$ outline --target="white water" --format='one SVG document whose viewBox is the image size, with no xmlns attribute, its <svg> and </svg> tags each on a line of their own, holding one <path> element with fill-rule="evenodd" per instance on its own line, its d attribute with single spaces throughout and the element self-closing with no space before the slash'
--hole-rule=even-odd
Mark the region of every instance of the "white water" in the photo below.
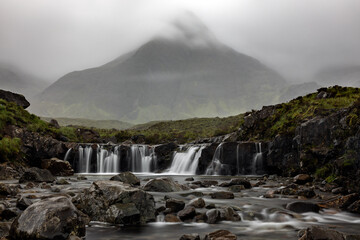
<svg viewBox="0 0 360 240">
<path fill-rule="evenodd" d="M 101 146 L 102 147 L 98 147 L 97 158 L 97 172 L 100 173 L 115 173 L 119 171 L 119 163 L 120 159 L 118 149 L 118 147 L 115 147 L 113 151 L 109 150 L 106 149 Z"/>
<path fill-rule="evenodd" d="M 92 153 L 92 148 L 91 146 L 87 146 L 84 148 L 80 146 L 79 147 L 78 151 L 79 153 L 79 172 L 82 173 L 89 173 L 90 171 L 90 164 Z"/>
<path fill-rule="evenodd" d="M 257 174 L 257 171 L 260 170 L 261 170 L 263 158 L 262 145 L 261 143 L 255 143 L 256 151 L 256 152 L 253 159 L 252 164 L 252 174 Z"/>
<path fill-rule="evenodd" d="M 206 146 L 207 145 L 203 145 L 201 146 L 191 146 L 184 152 L 175 152 L 173 156 L 172 164 L 169 170 L 169 173 L 174 174 L 188 174 L 195 175 L 201 155 L 202 151 Z"/>
<path fill-rule="evenodd" d="M 154 148 L 146 145 L 132 145 L 131 148 L 131 171 L 134 172 L 152 172 L 150 171 L 156 169 L 156 160 L 157 160 Z"/>
<path fill-rule="evenodd" d="M 68 161 L 69 155 L 72 149 L 73 148 L 69 148 L 66 153 L 64 159 L 64 161 Z"/>
<path fill-rule="evenodd" d="M 221 160 L 223 153 L 223 146 L 222 148 L 223 143 L 220 143 L 216 149 L 213 157 L 212 161 L 208 167 L 206 171 L 206 175 L 220 175 L 221 173 L 222 163 L 221 165 Z"/>
</svg>

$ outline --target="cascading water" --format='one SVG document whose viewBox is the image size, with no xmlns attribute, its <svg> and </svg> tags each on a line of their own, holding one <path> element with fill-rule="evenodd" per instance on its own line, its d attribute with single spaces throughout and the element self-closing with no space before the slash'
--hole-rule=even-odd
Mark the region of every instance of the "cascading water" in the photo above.
<svg viewBox="0 0 360 240">
<path fill-rule="evenodd" d="M 258 171 L 262 170 L 263 160 L 262 144 L 260 143 L 255 143 L 256 152 L 253 159 L 252 164 L 252 174 L 257 174 Z"/>
<path fill-rule="evenodd" d="M 157 160 L 154 147 L 152 147 L 145 145 L 132 145 L 131 148 L 131 165 L 130 167 L 131 171 L 136 172 L 150 172 L 155 169 L 156 169 Z"/>
<path fill-rule="evenodd" d="M 113 151 L 105 149 L 103 146 L 99 147 L 98 145 L 97 160 L 97 172 L 100 173 L 117 173 L 119 170 L 119 163 L 120 159 L 119 156 L 118 147 L 115 147 Z"/>
<path fill-rule="evenodd" d="M 69 156 L 71 151 L 72 151 L 72 148 L 69 148 L 66 153 L 64 159 L 64 161 L 68 161 Z"/>
<path fill-rule="evenodd" d="M 198 165 L 199 159 L 201 156 L 202 151 L 206 146 L 207 145 L 204 145 L 200 146 L 191 146 L 188 148 L 183 152 L 175 152 L 173 156 L 172 164 L 169 170 L 169 173 L 178 174 L 192 174 L 192 175 L 196 174 L 196 172 Z"/>
<path fill-rule="evenodd" d="M 223 153 L 223 143 L 220 143 L 216 149 L 211 163 L 208 167 L 206 171 L 206 175 L 220 175 L 221 173 L 222 165 L 221 161 Z"/>
<path fill-rule="evenodd" d="M 90 171 L 90 164 L 92 153 L 92 148 L 91 146 L 87 146 L 84 148 L 80 146 L 79 146 L 78 150 L 79 154 L 79 172 L 82 173 L 89 173 Z"/>
</svg>

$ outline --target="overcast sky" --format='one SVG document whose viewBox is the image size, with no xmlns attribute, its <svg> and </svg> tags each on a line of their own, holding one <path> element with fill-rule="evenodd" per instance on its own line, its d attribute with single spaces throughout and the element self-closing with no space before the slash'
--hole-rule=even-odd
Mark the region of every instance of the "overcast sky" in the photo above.
<svg viewBox="0 0 360 240">
<path fill-rule="evenodd" d="M 49 81 L 54 81 L 68 72 L 101 65 L 131 50 L 145 42 L 161 30 L 172 17 L 184 10 L 191 10 L 211 29 L 219 40 L 240 52 L 253 56 L 278 71 L 290 80 L 306 81 L 317 70 L 326 66 L 343 64 L 360 65 L 360 0 L 180 0 L 21 0 L 0 0 L 0 62 L 10 64 L 21 68 L 28 72 L 45 78 Z"/>
</svg>

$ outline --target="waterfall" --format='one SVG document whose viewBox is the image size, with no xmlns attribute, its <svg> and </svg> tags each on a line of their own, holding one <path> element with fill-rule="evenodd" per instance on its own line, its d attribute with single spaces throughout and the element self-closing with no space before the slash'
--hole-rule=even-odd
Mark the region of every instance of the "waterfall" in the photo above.
<svg viewBox="0 0 360 240">
<path fill-rule="evenodd" d="M 221 173 L 222 165 L 221 161 L 223 153 L 223 143 L 220 143 L 216 149 L 213 157 L 212 161 L 208 167 L 206 171 L 206 175 L 220 175 Z"/>
<path fill-rule="evenodd" d="M 156 156 L 154 147 L 150 147 L 146 145 L 132 145 L 131 148 L 131 171 L 136 172 L 150 172 L 155 169 L 156 169 Z"/>
<path fill-rule="evenodd" d="M 114 148 L 114 150 L 113 151 L 105 149 L 103 146 L 98 146 L 97 159 L 97 172 L 100 173 L 117 173 L 119 170 L 119 163 L 120 159 L 119 155 L 118 146 Z"/>
<path fill-rule="evenodd" d="M 172 164 L 169 170 L 169 173 L 180 174 L 192 174 L 192 175 L 196 174 L 196 172 L 198 165 L 199 159 L 201 156 L 202 150 L 207 146 L 204 145 L 200 146 L 191 146 L 184 152 L 175 152 L 173 156 Z"/>
<path fill-rule="evenodd" d="M 72 149 L 73 148 L 69 148 L 66 153 L 64 159 L 64 161 L 68 161 L 69 155 Z"/>
<path fill-rule="evenodd" d="M 90 171 L 90 164 L 92 153 L 92 148 L 91 146 L 87 146 L 84 148 L 81 146 L 80 145 L 78 149 L 79 155 L 79 172 L 82 173 L 89 173 Z"/>
<path fill-rule="evenodd" d="M 260 143 L 255 143 L 256 152 L 253 159 L 252 164 L 252 174 L 256 175 L 258 170 L 259 171 L 262 170 L 263 159 L 262 144 Z"/>
</svg>

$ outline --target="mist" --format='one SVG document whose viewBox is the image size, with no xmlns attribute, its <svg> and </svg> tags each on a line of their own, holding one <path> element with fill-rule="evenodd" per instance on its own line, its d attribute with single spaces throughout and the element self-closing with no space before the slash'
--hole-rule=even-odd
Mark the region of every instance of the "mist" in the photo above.
<svg viewBox="0 0 360 240">
<path fill-rule="evenodd" d="M 302 82 L 308 80 L 318 70 L 334 65 L 360 65 L 360 2 L 356 0 L 301 0 L 247 0 L 207 1 L 203 0 L 193 1 L 139 0 L 103 1 L 99 0 L 59 1 L 35 0 L 31 1 L 11 0 L 0 0 L 0 63 L 11 65 L 51 82 L 70 72 L 101 65 L 139 46 L 166 29 L 167 23 L 181 11 L 191 11 L 202 20 L 220 41 L 240 52 L 256 58 L 276 70 L 288 80 Z"/>
</svg>

